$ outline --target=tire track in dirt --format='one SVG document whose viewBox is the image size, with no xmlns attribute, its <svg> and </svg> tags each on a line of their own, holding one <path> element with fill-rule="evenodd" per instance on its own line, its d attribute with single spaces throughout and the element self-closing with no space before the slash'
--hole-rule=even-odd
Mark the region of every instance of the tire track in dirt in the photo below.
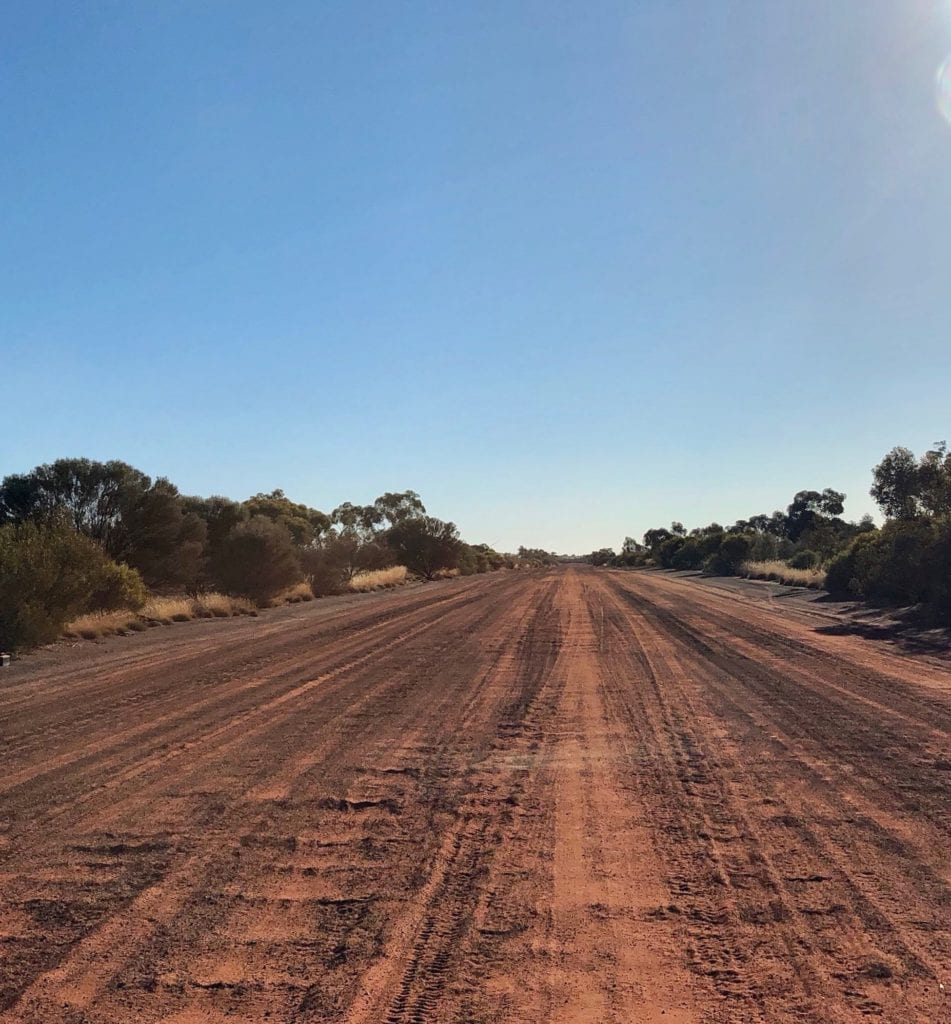
<svg viewBox="0 0 951 1024">
<path fill-rule="evenodd" d="M 66 768 L 71 786 L 81 786 L 85 775 L 76 768 L 89 766 L 93 775 L 102 774 L 106 767 L 116 771 L 130 755 L 140 764 L 175 756 L 177 751 L 167 752 L 173 746 L 179 751 L 208 740 L 201 730 L 217 729 L 224 714 L 226 729 L 235 726 L 239 715 L 254 716 L 261 712 L 261 693 L 269 693 L 268 700 L 281 699 L 281 694 L 305 683 L 316 674 L 339 672 L 349 660 L 366 658 L 369 652 L 381 652 L 399 645 L 401 633 L 418 620 L 422 628 L 429 628 L 435 607 L 455 608 L 482 597 L 480 590 L 437 600 L 427 609 L 420 610 L 414 605 L 407 614 L 398 609 L 383 620 L 375 619 L 365 628 L 374 634 L 368 639 L 362 626 L 354 637 L 348 630 L 340 643 L 316 650 L 304 643 L 304 653 L 274 662 L 269 673 L 259 672 L 247 679 L 231 673 L 211 696 L 183 702 L 180 694 L 169 712 L 164 701 L 153 708 L 154 719 L 123 730 L 111 730 L 107 738 L 43 761 L 7 777 L 8 790 L 49 774 L 43 782 L 45 789 L 55 793 Z M 7 799 L 8 820 L 15 815 L 18 804 L 29 808 L 31 822 L 36 822 L 36 808 L 44 802 L 43 791 L 33 786 L 19 798 Z M 66 809 L 74 806 L 74 797 L 70 796 Z M 83 737 L 84 729 L 78 728 L 78 736 Z M 134 763 L 129 770 L 136 772 L 138 766 Z"/>
<path fill-rule="evenodd" d="M 281 619 L 183 627 L 163 677 L 161 638 L 147 635 L 91 652 L 45 652 L 14 694 L 0 694 L 0 735 L 19 751 L 11 770 L 27 773 L 0 796 L 0 1023 L 5 1024 L 342 1024 L 476 1024 L 670 1021 L 682 1023 L 942 1021 L 951 952 L 946 772 L 941 775 L 951 676 L 936 659 L 900 658 L 875 644 L 825 636 L 796 621 L 663 577 L 570 568 L 496 576 L 351 603 L 334 611 L 295 607 Z M 51 743 L 46 753 L 36 743 L 47 724 Z"/>
<path fill-rule="evenodd" d="M 951 764 L 951 733 L 936 725 L 899 718 L 904 729 L 895 724 L 896 717 L 877 701 L 848 697 L 839 681 L 851 673 L 848 664 L 827 672 L 827 681 L 809 666 L 809 655 L 801 643 L 790 649 L 785 661 L 775 656 L 770 635 L 763 638 L 760 648 L 753 646 L 747 626 L 739 622 L 734 633 L 721 631 L 718 636 L 729 636 L 729 645 L 709 634 L 705 619 L 698 622 L 625 591 L 626 599 L 652 618 L 663 632 L 679 641 L 685 658 L 704 672 L 714 668 L 712 686 L 727 678 L 742 687 L 744 704 L 758 707 L 776 726 L 793 738 L 800 763 L 811 762 L 818 778 L 861 771 L 864 790 L 881 789 L 880 803 L 886 801 L 904 813 L 921 839 L 929 836 L 932 847 L 946 847 L 949 839 L 947 764 Z M 894 682 L 896 702 L 905 702 L 908 696 L 901 682 Z M 885 691 L 878 673 L 869 682 Z"/>
<path fill-rule="evenodd" d="M 693 916 L 711 926 L 697 929 L 700 970 L 711 970 L 726 999 L 741 1005 L 736 1019 L 747 1020 L 753 1006 L 768 1019 L 857 1020 L 873 1015 L 888 1019 L 940 1020 L 943 1000 L 938 984 L 948 969 L 948 890 L 932 857 L 931 824 L 916 805 L 917 843 L 888 831 L 880 822 L 893 820 L 900 789 L 878 791 L 877 821 L 858 814 L 850 801 L 864 774 L 877 781 L 888 759 L 876 742 L 871 720 L 838 728 L 828 693 L 815 700 L 816 675 L 800 673 L 796 662 L 764 671 L 747 652 L 736 656 L 730 644 L 745 645 L 749 632 L 742 623 L 711 639 L 707 595 L 698 609 L 679 588 L 675 614 L 652 592 L 663 583 L 614 579 L 610 585 L 620 635 L 633 635 L 650 677 L 657 679 L 657 706 L 664 706 L 662 728 L 679 744 L 662 784 L 680 778 L 678 798 L 696 800 L 710 822 L 683 834 L 687 808 L 675 813 L 668 829 L 678 838 L 668 854 L 675 861 L 702 834 L 710 848 L 699 846 L 682 870 L 689 880 L 689 863 L 714 864 L 725 894 L 711 905 L 717 879 L 700 875 L 688 884 Z M 796 962 L 795 978 L 784 978 L 781 998 L 767 988 L 733 991 L 734 979 L 783 977 L 783 963 Z M 915 778 L 917 758 L 914 731 L 902 738 L 908 750 L 895 775 Z M 847 706 L 849 716 L 872 713 L 868 703 Z M 734 946 L 734 964 L 722 962 L 722 951 Z M 769 663 L 776 645 L 765 643 L 763 661 Z M 837 674 L 832 675 L 827 690 L 837 692 Z M 777 618 L 773 628 L 780 633 L 786 624 Z M 674 797 L 667 792 L 662 803 L 669 808 Z M 731 614 L 728 600 L 719 615 Z"/>
<path fill-rule="evenodd" d="M 529 731 L 533 720 L 544 713 L 548 703 L 543 692 L 549 667 L 557 654 L 558 636 L 552 601 L 553 582 L 526 615 L 512 648 L 496 661 L 487 686 L 504 697 L 504 709 L 497 722 L 494 739 L 478 755 L 470 770 L 467 788 L 453 812 L 453 823 L 447 831 L 417 901 L 394 928 L 380 961 L 371 968 L 363 982 L 363 991 L 344 1019 L 350 1024 L 421 1022 L 444 1017 L 447 981 L 459 988 L 473 983 L 467 962 L 460 963 L 459 952 L 478 908 L 481 883 L 497 850 L 491 842 L 513 815 L 521 771 L 517 758 L 501 755 Z"/>
<path fill-rule="evenodd" d="M 172 855 L 179 852 L 166 836 L 160 837 L 157 843 L 143 843 L 137 841 L 138 837 L 123 836 L 119 843 L 107 835 L 105 841 L 99 841 L 97 831 L 114 820 L 116 808 L 115 801 L 111 800 L 106 803 L 105 821 L 101 812 L 98 819 L 95 812 L 90 816 L 89 811 L 80 809 L 80 816 L 76 817 L 75 808 L 68 809 L 73 820 L 69 826 L 64 822 L 58 823 L 57 827 L 62 829 L 71 828 L 84 837 L 91 834 L 94 838 L 81 844 L 93 850 L 97 849 L 97 845 L 107 849 L 131 847 L 140 853 L 144 846 L 154 847 L 152 860 L 156 862 L 155 869 L 159 874 L 163 873 L 165 856 L 172 847 Z M 355 680 L 350 678 L 350 693 L 341 691 L 337 696 L 336 708 L 338 713 L 353 714 L 361 704 L 381 695 L 381 687 L 390 689 L 399 686 L 399 676 L 394 676 L 392 680 L 386 676 L 375 675 L 375 684 L 368 686 L 366 694 L 358 691 L 355 695 L 352 690 Z M 203 827 L 213 829 L 207 840 L 213 844 L 218 841 L 223 828 L 222 817 L 225 808 L 212 799 L 215 791 L 206 789 L 195 791 L 205 813 L 200 823 Z M 113 897 L 125 902 L 144 886 L 152 885 L 154 871 L 137 872 L 128 870 L 119 891 Z M 195 746 L 194 753 L 213 771 L 223 769 L 222 757 L 225 752 L 220 743 L 217 747 Z M 287 739 L 287 734 L 295 732 L 292 728 L 288 728 L 287 719 L 288 710 L 291 705 L 286 701 L 283 716 L 274 715 L 275 708 L 271 708 L 268 725 L 272 732 Z M 475 607 L 471 604 L 461 611 L 460 629 L 465 628 L 463 624 L 470 626 L 479 624 L 482 619 L 479 614 L 472 615 L 476 608 L 482 607 L 484 616 L 486 602 L 480 600 Z M 238 722 L 238 743 L 231 743 L 231 749 L 242 761 L 246 756 L 246 745 L 244 750 L 240 749 L 241 744 L 254 743 L 255 737 Z M 148 789 L 142 789 L 141 784 L 131 798 L 130 823 L 136 822 L 135 805 L 148 807 Z M 157 765 L 153 767 L 160 772 L 150 786 L 154 797 L 161 798 L 161 791 L 170 784 L 164 772 L 166 765 Z M 372 659 L 364 655 L 360 660 L 362 664 L 373 662 L 368 666 L 371 671 L 386 672 L 387 664 L 386 659 Z M 97 909 L 101 912 L 107 912 L 110 908 L 108 897 L 112 894 L 105 892 L 106 900 L 102 907 L 85 906 L 81 908 L 84 912 L 82 916 L 87 917 Z M 63 910 L 62 901 L 58 899 L 51 902 L 42 898 L 40 903 L 36 905 L 39 910 L 50 905 L 54 911 Z M 431 615 L 430 627 L 436 625 L 449 613 L 440 611 L 438 605 Z M 416 627 L 418 633 L 423 634 L 427 625 L 425 621 Z M 450 633 L 444 640 L 444 644 L 449 644 L 458 633 Z M 498 615 L 491 602 L 488 602 L 488 613 Z M 93 796 L 99 796 L 100 788 L 92 789 Z M 499 587 L 497 593 L 506 593 L 506 586 Z M 225 725 L 229 731 L 234 724 L 226 720 Z M 173 779 L 179 783 L 183 781 L 180 773 Z M 403 644 L 413 638 L 404 636 L 401 640 Z M 77 917 L 76 913 L 66 911 L 73 917 Z M 89 893 L 87 884 L 87 896 L 91 897 L 94 893 Z M 198 785 L 202 785 L 201 780 L 195 780 Z M 28 898 L 25 903 L 32 906 Z M 342 671 L 348 667 L 343 665 Z M 69 905 L 68 898 L 65 905 Z"/>
<path fill-rule="evenodd" d="M 255 633 L 253 661 L 245 653 L 235 655 L 233 646 L 220 651 L 216 645 L 209 649 L 222 655 L 216 659 L 212 692 L 199 701 L 190 703 L 178 714 L 181 721 L 192 720 L 197 712 L 206 708 L 213 714 L 220 710 L 217 704 L 246 695 L 254 702 L 254 690 L 263 687 L 273 687 L 283 672 L 290 673 L 310 663 L 319 664 L 321 651 L 308 649 L 309 637 L 297 634 L 289 651 L 285 650 L 287 638 L 281 630 L 283 645 L 274 650 Z M 116 746 L 133 737 L 148 738 L 149 732 L 162 733 L 168 728 L 166 708 L 179 709 L 182 703 L 180 691 L 167 682 L 159 694 L 148 689 L 143 695 L 140 682 L 133 694 L 124 696 L 118 704 L 110 707 L 112 714 L 121 714 L 135 702 L 141 721 L 126 733 L 108 732 L 107 739 Z M 356 650 L 365 650 L 368 645 L 364 633 L 385 630 L 415 618 L 427 619 L 437 605 L 463 603 L 473 597 L 471 588 L 460 593 L 449 593 L 427 603 L 414 602 L 407 607 L 398 606 L 375 614 L 340 632 L 340 638 Z M 61 755 L 52 766 L 48 760 L 7 774 L 0 782 L 0 793 L 29 781 L 34 776 L 83 758 L 86 753 L 100 753 L 96 743 L 92 742 Z M 145 664 L 137 664 L 138 671 L 159 672 L 167 678 L 177 666 L 175 658 L 170 666 L 161 650 L 153 648 Z M 92 715 L 101 723 L 103 708 L 96 707 L 77 716 L 74 708 L 67 707 L 63 714 L 66 725 L 75 737 L 78 725 L 85 725 Z M 46 745 L 56 738 L 56 726 L 45 715 L 36 734 L 42 736 Z M 201 645 L 197 654 L 177 659 L 177 663 L 202 661 L 208 657 L 209 646 Z M 85 679 L 80 675 L 75 682 L 79 690 Z M 32 715 L 36 717 L 46 709 L 41 705 Z M 236 685 L 239 673 L 244 675 L 244 681 Z M 58 700 L 53 706 L 60 708 L 63 702 Z M 89 695 L 82 693 L 84 705 Z"/>
</svg>

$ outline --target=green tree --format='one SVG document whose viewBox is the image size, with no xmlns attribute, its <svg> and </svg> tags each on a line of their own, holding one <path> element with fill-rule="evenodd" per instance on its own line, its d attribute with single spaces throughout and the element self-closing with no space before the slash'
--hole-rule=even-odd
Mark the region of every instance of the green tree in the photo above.
<svg viewBox="0 0 951 1024">
<path fill-rule="evenodd" d="M 248 513 L 241 503 L 222 496 L 213 496 L 206 498 L 189 496 L 183 498 L 183 506 L 186 513 L 195 515 L 204 523 L 206 536 L 204 553 L 205 563 L 214 563 L 224 543 L 234 527 L 248 519 Z"/>
<path fill-rule="evenodd" d="M 406 519 L 426 515 L 426 509 L 421 500 L 419 494 L 411 490 L 401 492 L 386 492 L 375 500 L 373 507 L 377 517 L 377 522 L 392 526 Z"/>
<path fill-rule="evenodd" d="M 377 529 L 383 521 L 383 515 L 374 505 L 360 506 L 349 502 L 345 502 L 333 510 L 330 517 L 333 524 L 339 527 L 340 532 L 350 534 L 365 539 L 373 538 Z"/>
<path fill-rule="evenodd" d="M 786 535 L 795 543 L 804 533 L 815 528 L 826 517 L 838 517 L 843 512 L 845 495 L 830 488 L 826 488 L 821 492 L 804 490 L 797 493 L 787 510 L 786 523 Z"/>
<path fill-rule="evenodd" d="M 420 516 L 401 520 L 386 533 L 386 542 L 393 552 L 398 562 L 425 579 L 430 580 L 440 571 L 457 567 L 462 545 L 456 526 L 450 522 L 444 522 L 432 516 Z"/>
<path fill-rule="evenodd" d="M 946 442 L 937 442 L 918 461 L 909 449 L 902 447 L 893 448 L 873 470 L 873 484 L 870 493 L 888 519 L 906 519 L 921 515 L 939 516 L 951 514 L 951 455 L 948 451 Z"/>
<path fill-rule="evenodd" d="M 291 535 L 286 526 L 265 516 L 255 516 L 234 527 L 221 547 L 214 568 L 214 576 L 219 586 L 228 593 L 247 597 L 263 605 L 282 590 L 302 579 L 302 572 L 296 548 Z"/>
<path fill-rule="evenodd" d="M 64 516 L 76 531 L 96 541 L 115 559 L 128 556 L 129 539 L 125 521 L 127 511 L 151 485 L 149 477 L 120 460 L 101 463 L 86 459 L 60 459 L 53 463 L 38 466 L 29 473 L 7 476 L 0 484 L 0 522 L 60 522 Z"/>
<path fill-rule="evenodd" d="M 873 470 L 873 484 L 870 493 L 886 517 L 893 519 L 913 517 L 918 514 L 921 482 L 918 465 L 912 452 L 904 447 L 894 447 Z"/>
<path fill-rule="evenodd" d="M 194 512 L 186 511 L 185 504 L 176 487 L 164 478 L 160 478 L 128 504 L 123 513 L 123 523 L 127 538 L 127 562 L 140 571 L 145 580 L 152 585 L 174 585 L 195 589 L 200 578 L 207 531 L 204 521 Z"/>
<path fill-rule="evenodd" d="M 246 500 L 243 504 L 249 517 L 262 516 L 283 524 L 288 529 L 295 544 L 302 547 L 310 545 L 330 528 L 330 518 L 325 513 L 289 499 L 280 488 L 267 494 L 259 493 Z"/>
<path fill-rule="evenodd" d="M 163 477 L 153 483 L 147 475 L 122 461 L 98 462 L 86 459 L 64 459 L 34 468 L 29 474 L 7 476 L 0 485 L 0 521 L 50 523 L 68 522 L 76 531 L 99 543 L 110 557 L 138 568 L 150 584 L 190 584 L 198 577 L 205 537 L 201 521 L 188 513 L 176 488 Z"/>
</svg>

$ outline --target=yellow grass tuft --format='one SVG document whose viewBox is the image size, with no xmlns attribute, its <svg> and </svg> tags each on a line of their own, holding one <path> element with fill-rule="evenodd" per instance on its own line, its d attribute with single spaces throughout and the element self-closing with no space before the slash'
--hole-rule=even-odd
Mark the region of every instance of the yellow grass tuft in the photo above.
<svg viewBox="0 0 951 1024">
<path fill-rule="evenodd" d="M 245 598 L 235 597 L 212 591 L 200 594 L 198 597 L 191 599 L 192 606 L 197 617 L 212 617 L 221 618 L 247 614 L 256 615 L 256 609 L 253 602 Z"/>
<path fill-rule="evenodd" d="M 750 578 L 773 581 L 793 586 L 800 586 L 815 589 L 824 589 L 826 575 L 824 570 L 814 568 L 806 569 L 799 569 L 790 567 L 784 562 L 777 560 L 769 561 L 747 562 L 742 565 L 742 574 Z"/>
<path fill-rule="evenodd" d="M 349 581 L 349 589 L 354 592 L 365 592 L 380 589 L 386 589 L 402 585 L 407 581 L 408 571 L 405 566 L 399 565 L 380 570 L 358 573 Z"/>
<path fill-rule="evenodd" d="M 300 582 L 282 591 L 273 598 L 270 603 L 269 607 L 277 607 L 289 604 L 293 604 L 310 601 L 314 599 L 314 595 L 310 585 L 305 582 Z"/>
<path fill-rule="evenodd" d="M 439 570 L 434 574 L 434 579 L 448 579 L 458 577 L 461 571 L 457 568 L 452 568 L 450 569 L 445 569 Z"/>
<path fill-rule="evenodd" d="M 65 635 L 70 638 L 95 639 L 102 637 L 146 628 L 135 612 L 128 610 L 120 611 L 93 613 L 82 615 L 68 624 L 65 630 Z"/>
<path fill-rule="evenodd" d="M 174 621 L 180 622 L 189 620 L 195 617 L 195 610 L 191 600 L 187 598 L 167 597 L 151 597 L 140 611 L 143 618 L 157 621 L 163 624 L 169 624 Z"/>
<path fill-rule="evenodd" d="M 65 636 L 90 640 L 131 631 L 142 631 L 153 625 L 188 621 L 196 618 L 227 617 L 238 615 L 257 615 L 256 609 L 251 601 L 210 591 L 195 598 L 183 597 L 151 597 L 140 611 L 124 610 L 86 614 L 79 617 L 68 624 L 64 631 Z"/>
</svg>

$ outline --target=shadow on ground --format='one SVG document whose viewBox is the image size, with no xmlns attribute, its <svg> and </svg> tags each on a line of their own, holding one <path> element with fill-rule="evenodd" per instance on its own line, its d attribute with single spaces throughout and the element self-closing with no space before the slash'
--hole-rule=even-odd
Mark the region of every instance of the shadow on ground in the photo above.
<svg viewBox="0 0 951 1024">
<path fill-rule="evenodd" d="M 891 613 L 878 611 L 844 619 L 840 622 L 815 628 L 817 633 L 832 636 L 856 636 L 871 640 L 886 641 L 895 645 L 906 653 L 951 656 L 951 628 L 937 625 L 929 618 L 917 609 L 907 609 Z"/>
</svg>

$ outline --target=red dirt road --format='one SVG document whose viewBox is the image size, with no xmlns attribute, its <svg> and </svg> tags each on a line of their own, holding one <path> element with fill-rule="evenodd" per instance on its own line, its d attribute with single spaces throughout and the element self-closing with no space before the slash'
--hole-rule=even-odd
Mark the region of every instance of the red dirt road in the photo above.
<svg viewBox="0 0 951 1024">
<path fill-rule="evenodd" d="M 871 641 L 823 633 L 823 620 L 791 616 L 697 584 L 656 575 L 572 569 L 500 574 L 355 600 L 317 602 L 250 620 L 201 623 L 36 655 L 0 676 L 0 1020 L 4 1024 L 188 1024 L 478 1022 L 829 1022 L 951 1020 L 951 912 L 951 667 Z"/>
</svg>

